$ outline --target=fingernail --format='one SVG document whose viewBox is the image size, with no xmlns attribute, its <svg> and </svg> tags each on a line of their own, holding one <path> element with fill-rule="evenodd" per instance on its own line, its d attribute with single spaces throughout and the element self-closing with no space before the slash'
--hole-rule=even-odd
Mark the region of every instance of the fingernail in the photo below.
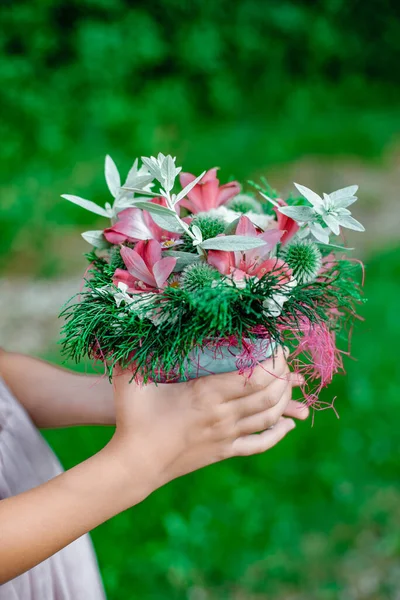
<svg viewBox="0 0 400 600">
<path fill-rule="evenodd" d="M 289 431 L 295 428 L 296 426 L 296 424 L 292 419 L 289 424 Z"/>
</svg>

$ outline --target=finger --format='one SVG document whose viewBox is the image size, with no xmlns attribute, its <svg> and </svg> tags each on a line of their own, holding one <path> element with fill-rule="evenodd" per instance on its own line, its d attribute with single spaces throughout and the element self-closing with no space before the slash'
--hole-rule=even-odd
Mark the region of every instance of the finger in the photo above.
<svg viewBox="0 0 400 600">
<path fill-rule="evenodd" d="M 285 437 L 288 432 L 295 428 L 295 422 L 291 419 L 287 419 L 282 417 L 274 427 L 259 434 L 254 434 L 241 437 L 234 441 L 232 447 L 233 456 L 248 456 L 265 452 L 274 446 Z"/>
<path fill-rule="evenodd" d="M 293 372 L 291 372 L 289 378 L 290 381 L 293 387 L 297 387 L 303 385 L 305 381 L 304 377 L 299 373 Z"/>
<path fill-rule="evenodd" d="M 287 377 L 292 375 L 288 372 L 279 377 L 275 377 L 268 387 L 253 394 L 239 398 L 231 402 L 227 405 L 229 409 L 233 411 L 234 417 L 238 420 L 264 411 L 272 408 L 278 403 L 284 392 L 290 384 L 291 378 Z"/>
<path fill-rule="evenodd" d="M 249 378 L 236 372 L 207 376 L 205 383 L 213 392 L 217 392 L 223 397 L 224 401 L 228 401 L 247 396 L 264 389 L 278 377 L 280 377 L 286 372 L 287 367 L 283 351 L 280 347 L 275 357 L 267 359 L 256 366 Z"/>
<path fill-rule="evenodd" d="M 308 407 L 304 403 L 290 400 L 283 414 L 288 417 L 296 418 L 297 419 L 304 420 L 308 418 L 310 411 Z"/>
<path fill-rule="evenodd" d="M 278 402 L 274 407 L 253 415 L 241 419 L 237 424 L 237 429 L 239 436 L 249 435 L 266 430 L 275 425 L 279 420 L 286 410 L 291 398 L 291 387 L 289 383 L 287 386 Z"/>
</svg>

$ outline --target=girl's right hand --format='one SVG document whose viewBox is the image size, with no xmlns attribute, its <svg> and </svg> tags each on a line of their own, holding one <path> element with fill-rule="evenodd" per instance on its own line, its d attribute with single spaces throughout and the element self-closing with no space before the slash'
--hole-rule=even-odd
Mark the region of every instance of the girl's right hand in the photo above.
<svg viewBox="0 0 400 600">
<path fill-rule="evenodd" d="M 289 372 L 283 351 L 280 349 L 276 358 L 267 360 L 257 366 L 249 380 L 235 372 L 208 376 L 182 383 L 176 383 L 140 386 L 130 381 L 132 376 L 129 371 L 115 371 L 114 378 L 116 413 L 116 432 L 108 447 L 133 482 L 139 456 L 143 471 L 148 475 L 149 492 L 176 478 L 203 467 L 230 457 L 256 454 L 268 450 L 278 443 L 295 425 L 293 418 L 284 418 L 284 414 L 301 419 L 307 418 L 309 410 L 299 403 L 291 401 L 292 387 L 301 383 L 299 376 Z"/>
</svg>

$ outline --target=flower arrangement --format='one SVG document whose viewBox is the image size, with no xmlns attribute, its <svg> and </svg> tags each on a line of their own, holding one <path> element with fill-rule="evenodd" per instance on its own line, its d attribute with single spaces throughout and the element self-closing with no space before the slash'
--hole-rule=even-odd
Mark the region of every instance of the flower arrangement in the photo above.
<svg viewBox="0 0 400 600">
<path fill-rule="evenodd" d="M 169 382 L 236 369 L 246 374 L 261 360 L 273 354 L 278 346 L 287 346 L 291 367 L 304 375 L 303 393 L 308 404 L 318 406 L 318 394 L 343 367 L 342 357 L 347 351 L 337 343 L 342 338 L 346 344 L 362 295 L 357 275 L 360 263 L 349 258 L 340 242 L 331 244 L 331 235 L 339 236 L 343 228 L 364 231 L 363 226 L 352 217 L 349 208 L 357 199 L 355 185 L 321 196 L 301 185 L 295 184 L 298 193 L 285 201 L 263 180 L 261 185 L 252 183 L 253 193 L 244 193 L 237 180 L 221 185 L 215 168 L 196 176 L 181 171 L 173 157 L 160 154 L 156 157 L 143 157 L 141 166 L 135 161 L 123 185 L 116 165 L 109 156 L 105 163 L 105 178 L 114 201 L 104 207 L 79 197 L 64 194 L 65 199 L 111 221 L 104 230 L 84 232 L 81 236 L 94 247 L 87 255 L 90 264 L 82 291 L 61 312 L 65 320 L 62 343 L 65 355 L 77 361 L 87 356 L 102 361 L 110 378 L 117 363 L 132 370 L 132 376 L 141 381 Z"/>
</svg>

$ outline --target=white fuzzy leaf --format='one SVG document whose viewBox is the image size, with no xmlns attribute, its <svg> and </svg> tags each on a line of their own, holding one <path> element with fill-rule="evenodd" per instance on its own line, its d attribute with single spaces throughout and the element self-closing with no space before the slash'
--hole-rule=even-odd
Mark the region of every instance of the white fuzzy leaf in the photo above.
<svg viewBox="0 0 400 600">
<path fill-rule="evenodd" d="M 235 232 L 241 217 L 239 216 L 228 224 L 225 228 L 224 230 L 224 234 L 227 235 L 234 234 Z"/>
<path fill-rule="evenodd" d="M 137 175 L 139 170 L 138 167 L 138 158 L 136 158 L 131 168 L 130 169 L 126 178 L 124 186 L 125 185 L 130 185 L 131 180 L 133 180 L 136 176 Z"/>
<path fill-rule="evenodd" d="M 184 229 L 179 221 L 173 213 L 169 215 L 164 213 L 163 214 L 153 212 L 152 217 L 156 224 L 160 227 L 170 232 L 177 233 L 183 233 Z"/>
<path fill-rule="evenodd" d="M 196 262 L 200 262 L 200 256 L 189 252 L 178 251 L 168 250 L 163 253 L 164 255 L 173 257 L 177 259 L 176 264 L 174 268 L 174 272 L 179 272 L 183 270 L 187 266 Z"/>
<path fill-rule="evenodd" d="M 305 206 L 286 206 L 282 207 L 279 207 L 279 212 L 297 221 L 302 222 L 306 222 L 314 218 L 315 214 L 313 208 Z"/>
<path fill-rule="evenodd" d="M 109 247 L 110 245 L 104 237 L 102 230 L 87 231 L 81 234 L 82 238 L 87 242 L 93 246 L 97 248 L 102 249 Z"/>
<path fill-rule="evenodd" d="M 61 197 L 91 212 L 99 215 L 105 217 L 109 216 L 108 212 L 103 208 L 93 202 L 74 195 L 63 194 Z"/>
<path fill-rule="evenodd" d="M 133 201 L 132 206 L 148 211 L 152 214 L 156 214 L 168 216 L 173 216 L 177 221 L 177 216 L 175 212 L 168 208 L 161 205 L 155 204 L 151 202 L 141 201 Z"/>
<path fill-rule="evenodd" d="M 213 249 L 213 250 L 236 251 L 242 251 L 258 247 L 264 245 L 265 241 L 257 237 L 234 235 L 229 235 L 227 236 L 220 236 L 203 241 L 200 245 L 201 248 L 208 250 Z"/>
<path fill-rule="evenodd" d="M 119 173 L 117 168 L 114 162 L 111 157 L 107 154 L 105 161 L 105 176 L 108 187 L 113 197 L 117 197 L 118 191 L 121 186 L 121 182 Z"/>
<path fill-rule="evenodd" d="M 121 189 L 125 191 L 142 194 L 145 195 L 153 197 L 156 197 L 157 194 L 156 194 L 150 190 L 138 188 L 136 187 L 127 187 L 123 186 Z"/>
<path fill-rule="evenodd" d="M 354 197 L 358 189 L 358 185 L 353 185 L 341 189 L 331 193 L 329 195 L 332 200 L 335 201 L 347 198 Z"/>
<path fill-rule="evenodd" d="M 178 202 L 184 198 L 200 181 L 203 177 L 205 175 L 206 171 L 204 171 L 204 172 L 190 183 L 178 193 L 174 200 L 174 204 Z"/>
<path fill-rule="evenodd" d="M 174 185 L 176 174 L 176 170 L 174 160 L 169 154 L 163 161 L 161 170 L 164 180 L 164 186 L 166 191 L 169 192 L 171 191 Z"/>
<path fill-rule="evenodd" d="M 154 158 L 142 157 L 142 161 L 145 166 L 153 177 L 160 181 L 162 180 L 160 167 L 156 160 Z"/>
<path fill-rule="evenodd" d="M 346 228 L 361 232 L 364 232 L 365 230 L 364 226 L 358 221 L 352 217 L 350 216 L 344 215 L 344 216 L 337 217 L 340 224 L 340 225 Z"/>
<path fill-rule="evenodd" d="M 323 204 L 321 197 L 310 189 L 306 187 L 296 183 L 294 183 L 295 186 L 298 190 L 312 205 L 316 207 L 318 206 L 322 206 Z"/>
<path fill-rule="evenodd" d="M 133 176 L 130 181 L 129 186 L 130 187 L 142 190 L 150 183 L 152 182 L 154 178 L 151 174 L 145 175 L 141 174 L 143 175 L 136 174 L 134 178 Z M 125 189 L 126 185 L 124 185 Z"/>
<path fill-rule="evenodd" d="M 260 195 L 274 206 L 278 208 L 279 208 L 280 204 L 275 200 L 271 198 L 264 193 L 260 191 L 259 192 Z"/>
<path fill-rule="evenodd" d="M 192 225 L 191 228 L 192 233 L 194 234 L 197 241 L 201 242 L 203 238 L 202 237 L 202 233 L 200 229 L 197 225 Z"/>
<path fill-rule="evenodd" d="M 315 238 L 319 241 L 325 244 L 329 244 L 329 236 L 330 230 L 327 228 L 323 228 L 320 224 L 316 223 L 311 223 L 310 226 L 310 231 Z"/>
</svg>

